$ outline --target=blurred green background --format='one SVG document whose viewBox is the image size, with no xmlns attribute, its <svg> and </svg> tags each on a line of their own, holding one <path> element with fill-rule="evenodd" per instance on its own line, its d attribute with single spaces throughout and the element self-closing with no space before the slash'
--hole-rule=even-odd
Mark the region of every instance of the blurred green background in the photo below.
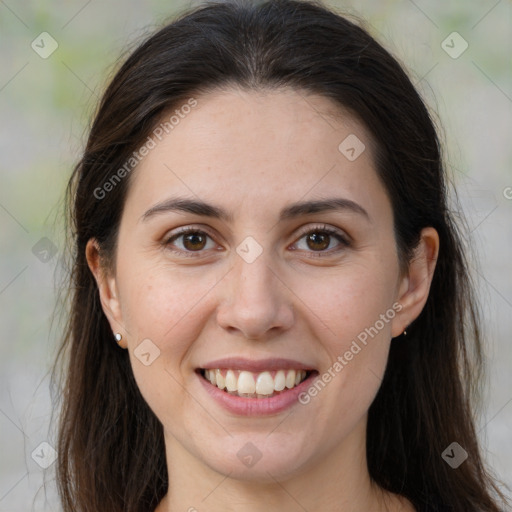
<svg viewBox="0 0 512 512">
<path fill-rule="evenodd" d="M 63 244 L 62 200 L 64 187 L 83 146 L 91 116 L 119 56 L 174 14 L 199 3 L 160 0 L 99 2 L 92 0 L 30 1 L 0 0 L 0 148 L 0 336 L 0 511 L 60 510 L 53 487 L 53 464 L 46 471 L 40 466 L 50 462 L 54 431 L 50 424 L 49 370 L 55 350 L 58 325 L 50 326 L 56 295 L 54 273 L 60 266 Z M 485 454 L 499 477 L 512 488 L 512 170 L 512 83 L 510 55 L 512 47 L 512 7 L 509 0 L 437 1 L 388 0 L 330 1 L 326 4 L 364 19 L 372 34 L 402 62 L 430 107 L 438 114 L 438 121 L 445 144 L 447 167 L 466 215 L 480 265 L 474 264 L 474 274 L 483 305 L 488 343 L 486 350 L 489 369 L 484 408 L 477 424 Z"/>
</svg>

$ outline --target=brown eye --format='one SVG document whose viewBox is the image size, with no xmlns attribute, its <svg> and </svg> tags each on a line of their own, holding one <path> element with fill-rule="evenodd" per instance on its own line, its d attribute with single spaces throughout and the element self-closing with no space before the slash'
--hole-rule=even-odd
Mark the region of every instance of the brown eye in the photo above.
<svg viewBox="0 0 512 512">
<path fill-rule="evenodd" d="M 210 236 L 205 232 L 196 228 L 185 228 L 167 239 L 164 243 L 164 246 L 173 252 L 182 256 L 195 256 L 194 252 L 199 256 L 208 249 L 215 247 L 213 241 Z M 212 244 L 208 247 L 208 239 L 212 240 Z"/>
<path fill-rule="evenodd" d="M 327 249 L 330 243 L 330 235 L 323 233 L 315 232 L 307 236 L 307 241 L 308 247 L 314 250 L 323 250 Z"/>
<path fill-rule="evenodd" d="M 195 233 L 191 233 L 183 235 L 183 245 L 186 249 L 194 251 L 203 249 L 206 244 L 206 236 L 198 232 L 193 232 Z"/>
<path fill-rule="evenodd" d="M 339 231 L 324 225 L 311 229 L 303 234 L 300 240 L 305 239 L 305 247 L 297 247 L 300 249 L 312 253 L 319 253 L 314 255 L 319 255 L 317 256 L 328 255 L 338 252 L 344 248 L 349 247 L 350 243 L 343 233 Z M 332 248 L 331 245 L 336 241 L 339 243 Z"/>
</svg>

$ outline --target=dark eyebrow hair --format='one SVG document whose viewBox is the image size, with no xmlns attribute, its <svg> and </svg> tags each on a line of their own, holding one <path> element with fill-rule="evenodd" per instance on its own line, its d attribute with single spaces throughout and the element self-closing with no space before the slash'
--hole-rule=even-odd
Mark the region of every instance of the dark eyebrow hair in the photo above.
<svg viewBox="0 0 512 512">
<path fill-rule="evenodd" d="M 228 212 L 222 208 L 202 201 L 185 198 L 176 197 L 167 199 L 155 205 L 148 210 L 141 216 L 140 220 L 144 221 L 158 214 L 173 211 L 180 211 L 202 216 L 220 219 L 229 222 L 233 222 L 233 216 Z M 307 215 L 322 212 L 337 210 L 347 210 L 361 215 L 371 222 L 371 219 L 367 211 L 359 204 L 351 200 L 344 198 L 328 198 L 330 199 L 314 200 L 302 202 L 297 202 L 287 206 L 282 209 L 279 216 L 279 221 L 288 220 L 303 215 Z"/>
</svg>

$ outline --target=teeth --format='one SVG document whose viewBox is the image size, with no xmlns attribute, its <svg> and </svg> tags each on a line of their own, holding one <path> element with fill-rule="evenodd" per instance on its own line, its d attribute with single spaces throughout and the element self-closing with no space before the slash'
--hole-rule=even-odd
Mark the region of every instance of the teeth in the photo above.
<svg viewBox="0 0 512 512">
<path fill-rule="evenodd" d="M 253 376 L 251 372 L 245 371 L 241 371 L 239 376 L 238 381 L 237 389 L 240 394 L 251 394 L 255 392 L 256 388 L 255 381 Z"/>
<path fill-rule="evenodd" d="M 285 383 L 286 387 L 290 389 L 294 387 L 295 383 L 295 370 L 290 370 L 287 375 L 286 378 Z"/>
<path fill-rule="evenodd" d="M 219 369 L 215 369 L 216 384 L 219 389 L 224 389 L 225 387 L 225 380 L 221 373 Z"/>
<path fill-rule="evenodd" d="M 212 369 L 205 369 L 204 374 L 205 378 L 212 384 L 234 395 L 256 398 L 266 398 L 284 390 L 285 388 L 290 389 L 301 383 L 306 378 L 307 372 L 304 370 L 279 370 L 275 372 L 265 371 L 257 374 L 247 371 Z"/>
<path fill-rule="evenodd" d="M 258 375 L 256 383 L 255 390 L 258 394 L 265 395 L 271 395 L 274 391 L 274 380 L 269 372 L 263 372 Z"/>
<path fill-rule="evenodd" d="M 227 390 L 231 392 L 236 392 L 237 390 L 237 380 L 233 371 L 232 370 L 228 370 L 225 381 Z"/>
<path fill-rule="evenodd" d="M 276 375 L 274 379 L 274 389 L 277 391 L 281 391 L 285 388 L 286 382 L 285 372 L 283 370 L 279 370 L 276 374 Z"/>
</svg>

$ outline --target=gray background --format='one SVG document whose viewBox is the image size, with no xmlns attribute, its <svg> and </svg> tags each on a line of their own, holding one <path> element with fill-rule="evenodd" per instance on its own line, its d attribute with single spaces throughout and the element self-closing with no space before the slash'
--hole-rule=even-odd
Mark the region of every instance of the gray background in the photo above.
<svg viewBox="0 0 512 512">
<path fill-rule="evenodd" d="M 50 323 L 56 297 L 54 273 L 59 264 L 63 246 L 61 204 L 65 183 L 84 143 L 88 121 L 119 54 L 170 15 L 188 6 L 190 2 L 150 1 L 32 1 L 0 0 L 0 150 L 0 336 L 0 511 L 60 510 L 55 497 L 53 466 L 44 471 L 34 460 L 46 461 L 51 451 L 43 442 L 54 444 L 54 429 L 50 424 L 49 370 L 54 354 L 59 325 Z M 450 177 L 454 182 L 468 222 L 478 262 L 472 264 L 485 315 L 489 371 L 482 412 L 477 424 L 485 455 L 499 477 L 512 488 L 512 302 L 512 150 L 512 85 L 509 54 L 512 47 L 511 1 L 483 0 L 442 2 L 399 0 L 365 0 L 356 2 L 329 1 L 329 5 L 364 18 L 374 36 L 406 65 L 415 83 L 432 109 L 438 114 Z M 48 32 L 58 45 L 57 50 L 43 60 L 30 45 L 43 32 Z M 449 35 L 456 30 L 469 46 L 457 59 L 454 54 L 462 49 L 463 40 Z"/>
</svg>

